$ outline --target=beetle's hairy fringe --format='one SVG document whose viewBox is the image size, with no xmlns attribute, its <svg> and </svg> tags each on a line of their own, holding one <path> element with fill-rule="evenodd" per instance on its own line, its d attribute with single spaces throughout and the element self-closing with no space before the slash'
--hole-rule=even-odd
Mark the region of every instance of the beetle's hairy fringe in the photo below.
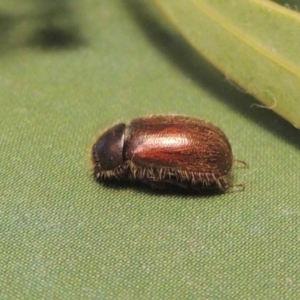
<svg viewBox="0 0 300 300">
<path fill-rule="evenodd" d="M 133 162 L 129 162 L 129 169 L 130 179 L 145 182 L 153 183 L 152 186 L 155 186 L 155 183 L 166 183 L 176 185 L 181 187 L 198 189 L 213 188 L 217 188 L 223 191 L 227 190 L 231 185 L 231 180 L 229 174 L 212 173 L 204 172 L 197 172 L 163 167 L 162 168 L 144 167 L 136 166 Z"/>
<path fill-rule="evenodd" d="M 94 167 L 94 175 L 95 179 L 101 181 L 101 180 L 112 179 L 120 179 L 128 176 L 124 175 L 127 173 L 127 169 L 128 169 L 126 165 L 122 165 L 112 170 L 101 170 L 101 167 L 96 165 Z"/>
<path fill-rule="evenodd" d="M 230 187 L 232 187 L 231 180 L 229 174 L 212 173 L 204 172 L 197 172 L 164 167 L 160 168 L 146 167 L 140 167 L 131 161 L 127 161 L 122 165 L 115 169 L 106 171 L 101 170 L 101 168 L 96 165 L 94 171 L 94 176 L 96 180 L 100 181 L 108 179 L 126 179 L 143 182 L 149 184 L 153 187 L 163 187 L 164 184 L 175 185 L 185 188 L 192 188 L 198 190 L 209 188 L 217 188 L 222 191 L 226 191 Z"/>
</svg>

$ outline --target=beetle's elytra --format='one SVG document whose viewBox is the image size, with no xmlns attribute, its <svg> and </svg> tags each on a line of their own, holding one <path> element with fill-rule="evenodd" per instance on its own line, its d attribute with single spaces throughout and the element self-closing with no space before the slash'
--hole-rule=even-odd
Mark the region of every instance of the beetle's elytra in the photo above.
<svg viewBox="0 0 300 300">
<path fill-rule="evenodd" d="M 160 115 L 134 119 L 128 125 L 121 123 L 114 126 L 103 133 L 92 147 L 92 157 L 94 177 L 98 181 L 109 179 L 126 179 L 145 183 L 155 188 L 162 188 L 176 186 L 202 191 L 208 189 L 224 192 L 232 186 L 230 175 L 233 159 L 231 147 L 225 134 L 217 127 L 208 122 L 196 118 L 176 115 Z"/>
</svg>

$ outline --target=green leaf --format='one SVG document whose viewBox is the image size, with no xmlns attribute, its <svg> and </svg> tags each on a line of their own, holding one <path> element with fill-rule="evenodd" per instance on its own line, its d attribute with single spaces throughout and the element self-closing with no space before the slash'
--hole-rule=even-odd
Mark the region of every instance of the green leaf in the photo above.
<svg viewBox="0 0 300 300">
<path fill-rule="evenodd" d="M 285 118 L 296 127 L 300 129 L 300 58 L 299 54 L 300 44 L 299 34 L 300 30 L 300 14 L 270 1 L 246 0 L 242 1 L 238 0 L 223 1 L 215 0 L 154 0 L 156 4 L 165 15 L 176 27 L 182 34 L 198 51 L 227 77 L 259 100 L 264 103 L 265 107 L 273 110 Z"/>
</svg>

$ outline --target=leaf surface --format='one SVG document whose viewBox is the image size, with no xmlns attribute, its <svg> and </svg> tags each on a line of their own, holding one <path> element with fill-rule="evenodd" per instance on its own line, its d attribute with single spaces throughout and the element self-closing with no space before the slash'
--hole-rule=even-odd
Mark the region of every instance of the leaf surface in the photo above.
<svg viewBox="0 0 300 300">
<path fill-rule="evenodd" d="M 240 86 L 248 93 L 252 94 L 263 103 L 265 107 L 273 110 L 285 118 L 296 127 L 300 128 L 300 58 L 299 54 L 300 44 L 299 34 L 300 30 L 300 14 L 270 1 L 258 0 L 230 1 L 208 0 L 182 0 L 178 1 L 168 0 L 155 0 L 156 4 L 189 42 L 208 60 L 231 80 Z"/>
</svg>

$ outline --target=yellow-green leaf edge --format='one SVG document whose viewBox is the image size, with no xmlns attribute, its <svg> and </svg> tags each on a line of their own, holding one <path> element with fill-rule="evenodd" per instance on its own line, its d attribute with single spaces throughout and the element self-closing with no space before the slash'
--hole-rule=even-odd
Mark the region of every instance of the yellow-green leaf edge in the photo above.
<svg viewBox="0 0 300 300">
<path fill-rule="evenodd" d="M 208 60 L 231 80 L 235 82 L 247 92 L 251 94 L 264 103 L 265 107 L 273 110 L 286 119 L 296 127 L 300 129 L 300 57 L 299 53 L 300 45 L 299 33 L 300 29 L 300 14 L 270 1 L 264 0 L 230 0 L 226 1 L 214 0 L 153 0 L 156 5 L 190 43 Z"/>
</svg>

